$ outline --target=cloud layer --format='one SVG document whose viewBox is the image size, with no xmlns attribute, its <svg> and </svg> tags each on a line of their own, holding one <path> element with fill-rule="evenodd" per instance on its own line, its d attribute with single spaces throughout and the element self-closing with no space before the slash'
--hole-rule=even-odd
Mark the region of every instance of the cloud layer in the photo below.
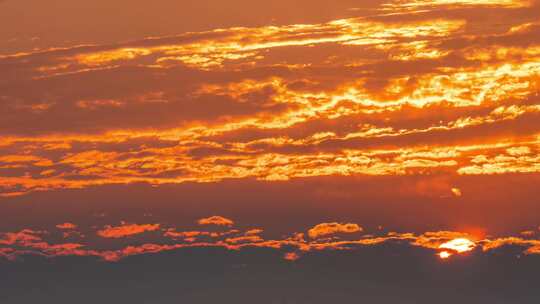
<svg viewBox="0 0 540 304">
<path fill-rule="evenodd" d="M 283 1 L 210 0 L 190 1 L 75 1 L 59 0 L 42 4 L 23 1 L 0 1 L 0 269 L 7 279 L 0 284 L 0 303 L 69 302 L 86 303 L 106 302 L 269 303 L 539 303 L 535 272 L 540 262 L 540 213 L 538 189 L 540 182 L 540 2 L 524 0 L 461 0 Z"/>
<path fill-rule="evenodd" d="M 252 178 L 269 181 L 282 181 L 295 178 L 340 175 L 420 175 L 442 173 L 449 175 L 482 175 L 539 172 L 540 107 L 538 93 L 540 42 L 536 1 L 374 1 L 368 7 L 348 7 L 349 18 L 312 22 L 223 28 L 163 37 L 155 37 L 118 43 L 69 46 L 1 56 L 0 105 L 2 116 L 0 123 L 0 195 L 10 197 L 33 192 L 139 182 L 155 185 L 190 182 L 218 182 L 223 180 Z M 482 14 L 490 14 L 490 20 L 479 18 Z M 496 24 L 491 20 L 506 20 Z"/>
</svg>

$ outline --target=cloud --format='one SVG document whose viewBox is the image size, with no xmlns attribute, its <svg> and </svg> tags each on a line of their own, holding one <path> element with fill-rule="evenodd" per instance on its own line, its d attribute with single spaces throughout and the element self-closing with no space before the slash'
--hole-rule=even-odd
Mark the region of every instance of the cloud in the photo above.
<svg viewBox="0 0 540 304">
<path fill-rule="evenodd" d="M 228 238 L 224 241 L 231 244 L 251 244 L 264 241 L 260 236 L 256 235 L 245 235 L 247 236 L 243 236 L 231 238 Z"/>
<path fill-rule="evenodd" d="M 10 198 L 38 191 L 56 191 L 135 183 L 147 183 L 157 187 L 173 183 L 220 182 L 230 179 L 252 179 L 280 182 L 309 177 L 447 174 L 452 175 L 528 174 L 540 172 L 537 158 L 540 111 L 538 103 L 540 43 L 537 37 L 539 27 L 527 2 L 488 0 L 484 1 L 381 1 L 369 3 L 369 18 L 364 6 L 350 10 L 346 18 L 316 19 L 310 22 L 207 29 L 183 34 L 93 45 L 82 45 L 1 56 L 0 111 L 6 113 L 1 121 L 0 162 L 0 196 Z M 490 20 L 478 18 L 482 12 L 495 17 Z M 495 24 L 492 20 L 505 20 L 505 24 Z M 485 156 L 486 162 L 476 162 L 481 156 Z"/>
<path fill-rule="evenodd" d="M 4 233 L 0 241 L 0 245 L 16 245 L 18 244 L 23 246 L 28 245 L 39 243 L 43 240 L 41 236 L 46 232 L 42 231 L 36 231 L 29 229 L 24 229 L 18 232 L 12 232 Z"/>
<path fill-rule="evenodd" d="M 72 223 L 67 222 L 65 223 L 64 223 L 56 225 L 56 228 L 64 230 L 69 230 L 76 229 L 78 226 Z"/>
<path fill-rule="evenodd" d="M 97 231 L 97 235 L 98 235 L 104 238 L 124 238 L 130 236 L 137 235 L 145 232 L 158 230 L 160 228 L 160 224 L 126 224 L 119 226 L 106 226 L 104 229 Z"/>
<path fill-rule="evenodd" d="M 198 219 L 197 223 L 200 225 L 207 225 L 226 226 L 231 226 L 235 223 L 233 221 L 224 217 L 220 216 L 210 216 L 212 217 Z"/>
<path fill-rule="evenodd" d="M 263 232 L 265 230 L 261 229 L 253 229 L 246 231 L 245 235 L 246 234 L 247 235 L 257 235 Z"/>
<path fill-rule="evenodd" d="M 448 229 L 462 225 L 461 205 L 468 206 L 466 219 L 500 229 L 536 221 L 535 192 L 540 170 L 540 108 L 539 103 L 540 47 L 537 2 L 496 0 L 474 1 L 373 1 L 360 7 L 349 1 L 331 7 L 348 13 L 313 17 L 275 16 L 279 21 L 206 26 L 182 34 L 110 41 L 93 45 L 70 45 L 0 56 L 0 134 L 0 200 L 15 203 L 1 209 L 24 214 L 18 203 L 47 200 L 53 206 L 67 206 L 65 200 L 56 204 L 56 196 L 72 201 L 93 201 L 82 206 L 104 206 L 111 196 L 144 204 L 150 199 L 161 207 L 177 196 L 192 214 L 239 213 L 304 215 L 308 205 L 314 213 L 285 221 L 292 226 L 323 221 L 322 212 L 331 202 L 336 214 L 356 214 L 358 223 L 377 225 L 379 215 L 390 222 L 423 231 L 426 226 Z M 310 239 L 266 239 L 276 227 L 265 228 L 264 235 L 257 231 L 215 232 L 189 228 L 184 231 L 168 227 L 161 236 L 180 247 L 152 244 L 140 249 L 136 244 L 124 252 L 109 251 L 111 257 L 207 244 L 235 249 L 245 246 L 316 248 L 345 248 L 398 240 L 431 250 L 464 234 L 380 235 L 351 242 L 326 242 L 362 228 L 356 225 L 337 222 L 318 225 L 309 230 Z M 44 234 L 25 231 L 2 235 L 5 246 L 25 244 L 44 253 L 51 243 Z M 119 239 L 161 229 L 160 224 L 106 226 L 97 234 Z M 200 225 L 233 226 L 234 221 L 217 216 L 199 220 Z M 422 215 L 414 225 L 400 215 L 410 209 Z M 104 254 L 87 248 L 66 245 L 65 252 Z M 273 211 L 275 202 L 295 201 L 294 206 L 281 205 Z M 167 205 L 167 218 L 174 220 L 175 209 Z M 59 212 L 45 205 L 37 207 L 49 214 Z M 520 246 L 536 248 L 533 243 L 518 239 Z M 317 2 L 309 6 L 312 13 L 315 7 L 330 6 Z M 519 202 L 519 208 L 509 207 L 508 201 Z M 57 225 L 58 229 L 76 228 L 65 224 Z M 489 185 L 489 193 L 476 185 Z M 505 241 L 491 241 L 492 246 Z"/>
<path fill-rule="evenodd" d="M 481 303 L 511 296 L 534 303 L 538 295 L 523 282 L 532 282 L 540 253 L 540 241 L 532 229 L 539 223 L 538 188 L 540 180 L 540 27 L 538 23 L 538 1 L 484 0 L 479 1 L 457 0 L 290 1 L 202 0 L 187 5 L 167 0 L 154 5 L 130 1 L 134 10 L 125 10 L 127 0 L 91 2 L 59 0 L 66 4 L 62 12 L 39 2 L 28 22 L 20 23 L 16 14 L 0 11 L 0 29 L 17 23 L 18 42 L 0 41 L 0 161 L 0 227 L 0 263 L 10 278 L 3 287 L 7 295 L 29 289 L 40 291 L 16 297 L 12 301 L 31 302 L 30 297 L 64 293 L 43 289 L 43 278 L 75 291 L 95 289 L 96 273 L 155 273 L 185 282 L 187 302 L 211 302 L 242 291 L 238 299 L 250 298 L 244 282 L 219 278 L 251 278 L 263 287 L 287 292 L 269 300 L 305 302 L 304 290 L 313 290 L 311 302 L 347 302 L 347 296 L 382 295 L 381 302 L 408 302 L 395 286 L 420 297 L 416 302 L 434 303 L 451 286 L 461 291 Z M 57 270 L 76 263 L 84 280 L 67 280 Z M 228 274 L 201 284 L 195 277 L 225 270 Z M 53 25 L 70 24 L 70 32 L 45 30 L 52 24 L 42 20 L 57 20 Z M 39 41 L 24 42 L 36 28 L 44 29 Z M 136 277 L 118 282 L 151 288 Z M 102 17 L 91 33 L 81 33 L 98 15 Z M 492 286 L 505 286 L 490 294 L 474 291 Z M 25 43 L 26 53 L 3 55 Z M 135 291 L 127 296 L 140 301 L 139 288 L 115 288 Z M 263 284 L 270 277 L 290 278 L 278 283 Z M 438 294 L 435 301 L 423 300 L 428 290 Z M 306 276 L 307 282 L 295 274 L 324 273 L 328 276 Z M 10 1 L 8 7 L 23 8 L 25 1 Z M 143 18 L 130 18 L 134 11 L 142 12 Z M 369 282 L 359 289 L 353 282 Z M 467 276 L 454 280 L 466 268 Z M 47 45 L 59 45 L 63 48 L 47 49 Z M 95 45 L 78 45 L 91 40 Z M 327 286 L 340 286 L 327 292 Z"/>
<path fill-rule="evenodd" d="M 323 223 L 319 224 L 312 228 L 308 231 L 308 235 L 313 239 L 329 236 L 339 233 L 351 233 L 360 232 L 364 229 L 356 224 L 350 223 L 343 224 L 341 223 L 334 222 L 332 223 Z"/>
<path fill-rule="evenodd" d="M 452 188 L 451 191 L 453 195 L 457 197 L 461 197 L 463 195 L 462 191 L 458 188 Z"/>
<path fill-rule="evenodd" d="M 342 238 L 344 233 L 348 234 L 363 231 L 357 224 L 341 224 L 336 222 L 319 224 L 308 231 L 309 239 L 304 239 L 303 234 L 289 233 L 281 238 L 267 239 L 260 235 L 263 229 L 232 230 L 220 233 L 205 230 L 197 231 L 176 232 L 175 228 L 168 228 L 165 234 L 155 234 L 143 237 L 139 235 L 147 231 L 155 231 L 165 225 L 157 224 L 125 224 L 116 227 L 110 226 L 96 232 L 100 237 L 111 238 L 111 242 L 105 246 L 96 240 L 89 239 L 84 243 L 58 243 L 58 235 L 63 231 L 37 231 L 26 229 L 16 232 L 2 233 L 0 240 L 0 254 L 10 261 L 29 254 L 53 258 L 62 256 L 95 257 L 111 262 L 115 262 L 135 255 L 148 255 L 185 249 L 216 248 L 233 251 L 245 250 L 247 255 L 255 249 L 265 249 L 279 252 L 287 262 L 301 259 L 308 253 L 343 251 L 363 252 L 370 247 L 377 247 L 385 244 L 396 251 L 414 247 L 431 253 L 445 260 L 460 255 L 470 256 L 472 254 L 480 258 L 487 257 L 488 253 L 496 250 L 501 252 L 510 247 L 515 248 L 524 255 L 540 255 L 540 240 L 534 239 L 534 235 L 527 234 L 524 239 L 522 234 L 496 238 L 484 238 L 482 234 L 453 231 L 430 231 L 419 234 L 408 232 L 383 232 L 379 230 L 359 238 Z M 125 240 L 117 240 L 128 236 L 133 236 Z"/>
<path fill-rule="evenodd" d="M 289 252 L 284 254 L 283 258 L 288 261 L 295 261 L 299 259 L 300 257 L 297 253 L 293 252 Z"/>
</svg>

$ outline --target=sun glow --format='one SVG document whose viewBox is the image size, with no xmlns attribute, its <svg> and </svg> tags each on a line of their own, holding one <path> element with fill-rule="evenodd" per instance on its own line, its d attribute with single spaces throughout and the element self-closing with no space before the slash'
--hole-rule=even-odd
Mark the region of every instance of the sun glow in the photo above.
<svg viewBox="0 0 540 304">
<path fill-rule="evenodd" d="M 451 257 L 452 254 L 446 251 L 443 251 L 438 254 L 441 259 L 449 259 L 447 258 Z"/>
<path fill-rule="evenodd" d="M 439 247 L 439 249 L 448 249 L 448 251 L 446 250 L 442 251 L 438 254 L 440 258 L 445 259 L 449 258 L 453 255 L 452 252 L 458 253 L 462 253 L 467 252 L 473 250 L 476 246 L 476 244 L 472 241 L 468 239 L 464 238 L 457 238 L 442 244 Z"/>
</svg>

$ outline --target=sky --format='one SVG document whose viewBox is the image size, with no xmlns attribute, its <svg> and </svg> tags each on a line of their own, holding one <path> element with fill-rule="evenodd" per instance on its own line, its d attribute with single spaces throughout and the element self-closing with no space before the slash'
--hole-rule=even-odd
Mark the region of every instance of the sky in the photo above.
<svg viewBox="0 0 540 304">
<path fill-rule="evenodd" d="M 533 284 L 540 261 L 540 2 L 536 0 L 476 0 L 256 1 L 238 0 L 132 1 L 0 0 L 0 273 L 0 303 L 9 303 L 170 303 L 360 303 L 538 303 L 540 296 Z"/>
</svg>

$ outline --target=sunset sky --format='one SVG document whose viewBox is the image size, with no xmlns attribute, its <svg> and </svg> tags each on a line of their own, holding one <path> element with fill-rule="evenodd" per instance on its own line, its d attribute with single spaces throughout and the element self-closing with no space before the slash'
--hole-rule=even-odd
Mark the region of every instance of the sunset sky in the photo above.
<svg viewBox="0 0 540 304">
<path fill-rule="evenodd" d="M 129 0 L 0 0 L 0 274 L 0 303 L 432 303 L 539 303 L 540 293 L 535 285 L 540 265 L 540 1 L 536 0 L 287 0 L 259 1 L 237 0 Z"/>
</svg>

